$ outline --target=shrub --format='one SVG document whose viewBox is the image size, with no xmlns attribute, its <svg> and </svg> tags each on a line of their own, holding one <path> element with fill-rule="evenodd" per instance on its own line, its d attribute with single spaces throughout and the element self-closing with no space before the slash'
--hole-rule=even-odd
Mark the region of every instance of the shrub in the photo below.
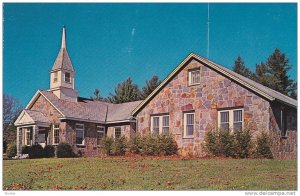
<svg viewBox="0 0 300 196">
<path fill-rule="evenodd" d="M 36 145 L 32 145 L 30 148 L 29 153 L 29 158 L 42 158 L 44 155 L 44 151 L 43 147 L 39 144 L 34 144 Z"/>
<path fill-rule="evenodd" d="M 251 133 L 249 129 L 245 128 L 247 129 L 244 129 L 233 132 L 229 130 L 224 130 L 218 129 L 209 131 L 205 136 L 204 142 L 203 145 L 204 149 L 209 155 L 220 156 L 230 157 L 247 158 L 251 155 L 252 143 Z"/>
<path fill-rule="evenodd" d="M 142 155 L 147 155 L 154 156 L 159 155 L 159 149 L 158 140 L 158 136 L 156 136 L 152 134 L 149 134 L 144 137 L 143 138 L 143 142 L 144 140 L 142 147 Z"/>
<path fill-rule="evenodd" d="M 119 138 L 115 138 L 115 140 L 113 142 L 111 146 L 111 154 L 115 156 L 118 156 L 125 155 L 126 149 L 126 138 L 123 136 Z"/>
<path fill-rule="evenodd" d="M 7 143 L 4 139 L 3 141 L 3 153 L 6 153 L 7 147 Z"/>
<path fill-rule="evenodd" d="M 264 158 L 273 159 L 273 155 L 271 151 L 271 141 L 268 134 L 266 132 L 262 132 L 261 134 L 257 136 L 256 143 L 255 157 L 260 158 Z"/>
<path fill-rule="evenodd" d="M 12 157 L 16 156 L 17 152 L 17 147 L 15 143 L 12 143 L 8 145 L 6 153 L 8 158 L 12 158 Z"/>
<path fill-rule="evenodd" d="M 131 138 L 128 145 L 129 151 L 130 153 L 135 154 L 142 154 L 143 143 L 143 139 L 139 133 L 135 133 Z"/>
<path fill-rule="evenodd" d="M 113 138 L 109 137 L 104 137 L 101 141 L 100 148 L 102 153 L 108 155 L 112 155 L 112 145 L 114 141 Z"/>
<path fill-rule="evenodd" d="M 247 129 L 242 129 L 237 131 L 234 133 L 236 146 L 235 147 L 237 157 L 242 158 L 248 158 L 251 154 L 252 145 L 251 134 L 250 130 L 246 128 Z"/>
<path fill-rule="evenodd" d="M 46 145 L 48 146 L 45 146 L 43 150 L 44 150 L 44 157 L 47 158 L 54 157 L 55 155 L 55 150 L 54 146 L 50 145 Z"/>
<path fill-rule="evenodd" d="M 177 154 L 177 148 L 178 150 L 177 144 L 172 135 L 158 135 L 158 151 L 160 155 L 172 155 Z"/>
<path fill-rule="evenodd" d="M 24 145 L 22 147 L 22 154 L 29 154 L 30 148 L 30 146 Z"/>
<path fill-rule="evenodd" d="M 56 153 L 58 158 L 67 158 L 74 157 L 74 153 L 70 144 L 65 142 L 64 143 L 60 143 L 57 147 L 57 149 Z"/>
</svg>

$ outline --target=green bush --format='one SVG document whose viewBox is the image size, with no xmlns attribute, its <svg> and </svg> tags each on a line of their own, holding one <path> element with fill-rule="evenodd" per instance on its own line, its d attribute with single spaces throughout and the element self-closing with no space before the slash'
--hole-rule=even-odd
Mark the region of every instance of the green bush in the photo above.
<svg viewBox="0 0 300 196">
<path fill-rule="evenodd" d="M 36 145 L 32 145 L 30 148 L 29 153 L 29 158 L 43 158 L 44 156 L 44 151 L 43 147 L 39 144 L 34 144 Z"/>
<path fill-rule="evenodd" d="M 44 150 L 44 157 L 47 158 L 54 157 L 55 155 L 55 147 L 51 145 L 46 145 L 48 146 L 45 146 L 43 150 Z"/>
<path fill-rule="evenodd" d="M 242 129 L 237 131 L 234 133 L 235 137 L 235 141 L 236 145 L 235 148 L 236 152 L 236 156 L 240 158 L 246 158 L 250 157 L 251 153 L 252 145 L 253 147 L 252 141 L 251 134 L 250 130 L 246 128 L 247 129 Z"/>
<path fill-rule="evenodd" d="M 126 138 L 123 136 L 119 138 L 115 138 L 115 139 L 112 144 L 111 147 L 111 154 L 115 156 L 120 156 L 125 155 L 126 149 Z"/>
<path fill-rule="evenodd" d="M 110 137 L 104 137 L 101 141 L 101 143 L 100 148 L 102 153 L 108 155 L 112 155 L 112 145 L 114 141 L 114 139 Z"/>
<path fill-rule="evenodd" d="M 177 150 L 178 150 L 177 144 L 172 135 L 159 135 L 157 136 L 158 140 L 158 151 L 160 155 L 172 155 L 177 154 Z"/>
<path fill-rule="evenodd" d="M 57 149 L 56 153 L 58 158 L 67 158 L 74 157 L 74 153 L 70 144 L 65 142 L 64 143 L 60 143 L 57 147 Z"/>
<path fill-rule="evenodd" d="M 221 155 L 225 156 L 226 157 L 235 157 L 236 155 L 235 141 L 234 134 L 229 130 L 220 130 L 219 133 L 219 140 L 220 148 L 219 148 Z"/>
<path fill-rule="evenodd" d="M 134 133 L 129 141 L 128 148 L 129 148 L 129 152 L 133 154 L 142 154 L 143 140 L 143 139 L 139 133 L 135 133 L 135 135 Z"/>
<path fill-rule="evenodd" d="M 12 144 L 8 144 L 8 145 L 6 153 L 8 158 L 12 158 L 12 157 L 16 156 L 17 152 L 17 147 L 15 143 L 10 143 Z"/>
<path fill-rule="evenodd" d="M 261 134 L 257 136 L 256 140 L 256 144 L 255 157 L 260 158 L 264 158 L 273 159 L 273 155 L 271 149 L 271 141 L 268 134 L 265 132 L 261 132 Z"/>
<path fill-rule="evenodd" d="M 211 155 L 216 156 L 235 157 L 236 155 L 236 144 L 234 134 L 229 130 L 224 130 L 218 129 L 216 130 L 211 130 L 205 135 L 204 144 L 204 149 Z"/>
<path fill-rule="evenodd" d="M 149 134 L 143 137 L 142 154 L 143 155 L 145 155 L 156 156 L 160 154 L 159 149 L 158 137 L 157 135 Z"/>
<path fill-rule="evenodd" d="M 30 146 L 24 145 L 22 147 L 22 154 L 29 154 L 30 148 Z"/>
</svg>

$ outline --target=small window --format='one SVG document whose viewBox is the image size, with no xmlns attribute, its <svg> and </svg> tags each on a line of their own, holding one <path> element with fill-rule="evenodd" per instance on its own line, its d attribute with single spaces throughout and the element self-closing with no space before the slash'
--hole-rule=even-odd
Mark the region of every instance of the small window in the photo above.
<svg viewBox="0 0 300 196">
<path fill-rule="evenodd" d="M 97 126 L 97 145 L 99 146 L 101 144 L 101 140 L 105 137 L 105 128 L 102 126 Z"/>
<path fill-rule="evenodd" d="M 162 124 L 162 134 L 164 135 L 168 135 L 169 133 L 169 116 L 163 116 L 162 119 L 163 123 Z"/>
<path fill-rule="evenodd" d="M 234 132 L 242 129 L 243 120 L 241 119 L 243 119 L 242 116 L 242 110 L 234 110 L 233 113 L 234 118 L 233 121 L 233 130 Z"/>
<path fill-rule="evenodd" d="M 76 144 L 80 145 L 84 145 L 84 125 L 82 124 L 76 124 Z"/>
<path fill-rule="evenodd" d="M 194 135 L 194 113 L 185 113 L 184 116 L 184 136 L 188 136 L 189 137 Z"/>
<path fill-rule="evenodd" d="M 153 117 L 153 126 L 152 133 L 155 134 L 159 134 L 159 117 Z"/>
<path fill-rule="evenodd" d="M 115 130 L 115 136 L 114 134 L 115 138 L 121 138 L 121 128 L 120 127 L 116 127 Z"/>
<path fill-rule="evenodd" d="M 31 130 L 29 127 L 27 130 L 26 128 L 25 135 L 25 145 L 30 146 L 31 144 L 32 138 L 31 134 Z"/>
<path fill-rule="evenodd" d="M 165 135 L 169 134 L 169 115 L 160 115 L 158 116 L 152 116 L 151 119 L 151 130 L 152 134 L 157 135 L 157 134 L 161 134 Z"/>
<path fill-rule="evenodd" d="M 65 72 L 65 82 L 70 83 L 71 83 L 71 76 L 69 72 Z"/>
<path fill-rule="evenodd" d="M 58 81 L 58 72 L 54 72 L 54 77 L 53 81 L 54 83 Z"/>
<path fill-rule="evenodd" d="M 59 125 L 53 125 L 53 144 L 55 145 L 59 144 Z"/>
<path fill-rule="evenodd" d="M 224 111 L 226 112 L 220 112 L 221 118 L 220 124 L 220 128 L 223 130 L 229 130 L 229 111 Z"/>
<path fill-rule="evenodd" d="M 218 125 L 220 129 L 224 130 L 228 130 L 230 129 L 234 131 L 235 132 L 239 130 L 243 129 L 243 109 L 232 109 L 230 110 L 223 110 L 218 112 Z"/>
<path fill-rule="evenodd" d="M 200 69 L 196 69 L 198 70 L 190 70 L 189 73 L 189 85 L 193 85 L 200 84 Z"/>
</svg>

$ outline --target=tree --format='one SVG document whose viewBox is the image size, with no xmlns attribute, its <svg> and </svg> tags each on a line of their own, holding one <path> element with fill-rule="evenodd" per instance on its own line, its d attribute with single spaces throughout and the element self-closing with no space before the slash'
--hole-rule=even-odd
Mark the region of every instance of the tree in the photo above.
<svg viewBox="0 0 300 196">
<path fill-rule="evenodd" d="M 256 65 L 256 70 L 254 78 L 254 80 L 270 88 L 288 96 L 290 96 L 296 98 L 297 84 L 295 80 L 290 79 L 288 72 L 291 68 L 292 67 L 289 63 L 289 61 L 286 57 L 284 53 L 281 53 L 279 49 L 275 49 L 275 51 L 270 55 L 265 63 L 260 63 L 262 64 Z"/>
<path fill-rule="evenodd" d="M 253 78 L 253 74 L 250 69 L 247 68 L 244 63 L 243 59 L 242 59 L 239 55 L 235 61 L 233 68 L 233 72 L 234 71 L 239 74 L 246 77 L 251 79 Z"/>
<path fill-rule="evenodd" d="M 161 82 L 161 80 L 160 82 L 158 76 L 154 75 L 148 82 L 146 79 L 146 86 L 143 87 L 141 93 L 140 98 L 143 99 L 144 99 L 150 95 L 153 91 Z"/>
<path fill-rule="evenodd" d="M 16 129 L 13 123 L 14 123 L 17 118 L 21 112 L 22 110 L 22 108 L 17 99 L 13 97 L 6 94 L 4 94 L 3 97 L 3 140 L 9 143 L 13 142 L 16 138 Z"/>
<path fill-rule="evenodd" d="M 115 89 L 115 94 L 110 94 L 110 97 L 108 97 L 108 101 L 112 103 L 123 103 L 128 102 L 135 101 L 139 100 L 140 94 L 140 92 L 137 85 L 132 83 L 132 81 L 130 77 L 127 80 L 121 83 L 119 83 Z"/>
<path fill-rule="evenodd" d="M 96 88 L 93 94 L 95 95 L 90 97 L 92 98 L 91 99 L 99 101 L 103 101 L 106 99 L 100 95 L 100 90 L 97 88 Z"/>
</svg>

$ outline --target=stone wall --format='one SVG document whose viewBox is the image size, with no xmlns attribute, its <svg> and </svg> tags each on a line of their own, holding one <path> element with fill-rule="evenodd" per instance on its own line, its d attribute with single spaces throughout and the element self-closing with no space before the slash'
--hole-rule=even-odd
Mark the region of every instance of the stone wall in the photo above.
<svg viewBox="0 0 300 196">
<path fill-rule="evenodd" d="M 293 108 L 288 107 L 278 103 L 274 103 L 276 104 L 271 104 L 270 111 L 270 135 L 272 143 L 272 151 L 275 159 L 297 159 L 297 111 Z M 283 126 L 286 131 L 286 135 L 285 136 L 282 132 L 281 124 L 281 121 L 283 121 L 284 126 Z M 281 111 L 283 107 L 283 117 L 281 120 Z"/>
<path fill-rule="evenodd" d="M 252 130 L 255 136 L 260 130 L 268 130 L 269 126 L 269 102 L 259 96 L 255 93 L 245 88 L 195 60 L 192 60 L 175 76 L 171 80 L 137 115 L 138 125 L 138 131 L 145 134 L 150 132 L 150 115 L 164 113 L 169 113 L 170 117 L 170 132 L 174 134 L 179 148 L 179 152 L 184 155 L 188 154 L 199 155 L 204 155 L 202 148 L 202 142 L 207 131 L 216 126 L 217 122 L 218 109 L 223 109 L 227 108 L 240 107 L 244 109 L 244 124 Z M 193 138 L 183 138 L 183 111 L 195 110 L 195 130 Z M 188 70 L 200 67 L 200 85 L 188 86 Z"/>
<path fill-rule="evenodd" d="M 50 121 L 52 123 L 58 123 L 59 121 L 58 117 L 59 118 L 63 116 L 46 100 L 41 94 L 38 99 L 36 101 L 31 108 L 28 109 L 33 110 L 34 110 L 42 112 Z"/>
</svg>

